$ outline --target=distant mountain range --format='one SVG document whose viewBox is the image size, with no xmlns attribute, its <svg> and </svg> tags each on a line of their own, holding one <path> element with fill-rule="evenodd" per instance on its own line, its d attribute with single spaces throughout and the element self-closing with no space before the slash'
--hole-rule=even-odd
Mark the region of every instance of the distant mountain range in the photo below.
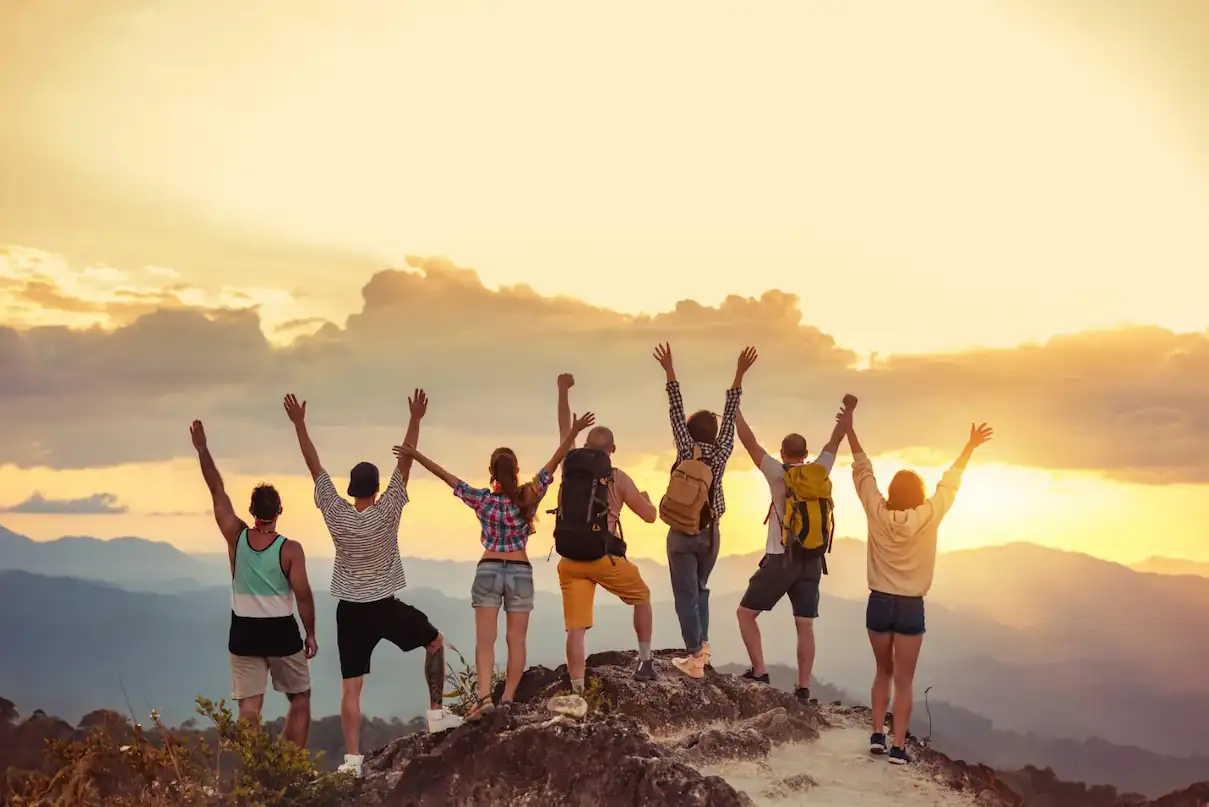
<svg viewBox="0 0 1209 807">
<path fill-rule="evenodd" d="M 1135 571 L 1169 575 L 1190 575 L 1209 578 L 1209 562 L 1199 562 L 1182 559 L 1154 556 L 1131 566 Z"/>
<path fill-rule="evenodd" d="M 1189 736 L 1203 736 L 1209 724 L 1209 578 L 1149 574 L 1094 558 L 1023 543 L 941 554 L 928 608 L 928 634 L 917 680 L 939 699 L 988 717 L 1001 730 L 1081 741 L 1093 737 L 1170 756 L 1186 755 Z M 0 527 L 0 569 L 21 569 L 58 579 L 0 571 L 0 613 L 16 615 L 0 623 L 0 695 L 73 719 L 93 707 L 125 707 L 117 680 L 175 719 L 183 719 L 195 693 L 220 694 L 226 689 L 227 563 L 225 555 L 187 555 L 164 543 L 132 539 L 108 541 L 74 538 L 38 544 Z M 819 647 L 816 675 L 857 694 L 867 692 L 871 664 L 864 629 L 865 543 L 849 539 L 836 541 L 816 629 Z M 474 635 L 467 594 L 475 563 L 404 559 L 411 585 L 401 595 L 425 610 L 469 659 Z M 420 661 L 383 647 L 367 687 L 367 713 L 408 718 L 423 709 Z M 721 557 L 711 580 L 715 653 L 720 662 L 745 662 L 733 614 L 758 555 Z M 530 630 L 530 663 L 559 664 L 563 659 L 563 629 L 557 595 L 556 559 L 534 558 L 538 603 Z M 339 690 L 332 601 L 320 595 L 320 657 L 315 666 L 317 713 L 335 712 Z M 645 558 L 639 561 L 656 603 L 656 645 L 680 645 L 666 567 Z M 588 639 L 593 650 L 634 645 L 628 610 L 603 594 L 598 600 L 598 620 Z M 762 619 L 770 661 L 792 663 L 791 625 L 785 605 Z M 315 591 L 325 591 L 331 559 L 308 558 Z"/>
</svg>

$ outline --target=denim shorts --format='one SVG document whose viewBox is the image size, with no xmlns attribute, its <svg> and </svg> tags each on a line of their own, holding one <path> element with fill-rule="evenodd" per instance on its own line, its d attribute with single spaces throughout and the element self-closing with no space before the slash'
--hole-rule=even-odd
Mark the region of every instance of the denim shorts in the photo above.
<svg viewBox="0 0 1209 807">
<path fill-rule="evenodd" d="M 888 633 L 906 636 L 917 636 L 925 634 L 925 607 L 923 598 L 886 594 L 872 590 L 869 596 L 866 614 L 866 626 L 868 631 L 875 633 Z"/>
<path fill-rule="evenodd" d="M 471 593 L 471 603 L 473 607 L 503 607 L 506 612 L 529 612 L 533 610 L 535 594 L 532 567 L 528 561 L 516 560 L 491 560 L 480 560 L 477 567 Z"/>
</svg>

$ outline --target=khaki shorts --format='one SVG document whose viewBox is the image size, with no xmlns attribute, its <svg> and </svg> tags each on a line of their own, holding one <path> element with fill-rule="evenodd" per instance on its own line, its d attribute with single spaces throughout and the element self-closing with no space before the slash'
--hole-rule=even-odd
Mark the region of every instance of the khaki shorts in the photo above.
<svg viewBox="0 0 1209 807">
<path fill-rule="evenodd" d="M 301 651 L 293 655 L 284 657 L 259 657 L 230 655 L 232 686 L 232 698 L 237 701 L 265 694 L 267 681 L 271 675 L 274 690 L 290 695 L 307 692 L 311 689 L 309 666 L 305 653 Z"/>
<path fill-rule="evenodd" d="M 591 628 L 593 624 L 594 594 L 597 584 L 630 606 L 650 602 L 650 591 L 642 578 L 638 567 L 627 559 L 616 557 L 607 557 L 592 561 L 576 561 L 562 558 L 557 566 L 563 601 L 565 626 L 567 630 Z"/>
</svg>

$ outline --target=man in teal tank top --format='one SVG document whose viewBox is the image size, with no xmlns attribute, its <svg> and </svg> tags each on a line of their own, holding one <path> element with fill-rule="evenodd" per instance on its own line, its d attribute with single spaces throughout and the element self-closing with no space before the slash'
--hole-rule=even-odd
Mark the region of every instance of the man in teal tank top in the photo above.
<svg viewBox="0 0 1209 807">
<path fill-rule="evenodd" d="M 307 576 L 302 545 L 277 533 L 277 520 L 282 510 L 280 496 L 271 485 L 261 484 L 251 494 L 250 513 L 254 520 L 251 527 L 236 515 L 221 477 L 209 451 L 202 422 L 194 420 L 190 431 L 204 478 L 212 495 L 214 517 L 227 543 L 232 574 L 231 615 L 229 646 L 232 681 L 232 697 L 238 704 L 239 718 L 259 722 L 266 686 L 271 676 L 274 689 L 285 694 L 290 702 L 283 736 L 301 747 L 306 747 L 311 717 L 309 660 L 317 653 L 314 600 Z M 294 616 L 295 601 L 306 633 L 304 641 Z"/>
</svg>

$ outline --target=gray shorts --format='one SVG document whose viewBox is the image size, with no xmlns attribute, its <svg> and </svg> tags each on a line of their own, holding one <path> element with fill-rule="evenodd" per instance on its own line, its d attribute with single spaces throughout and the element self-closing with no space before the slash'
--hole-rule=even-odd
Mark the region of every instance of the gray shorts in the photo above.
<svg viewBox="0 0 1209 807">
<path fill-rule="evenodd" d="M 822 572 L 822 557 L 803 558 L 791 553 L 778 555 L 766 554 L 752 577 L 740 603 L 741 607 L 760 612 L 772 610 L 783 597 L 789 596 L 794 616 L 800 618 L 817 618 L 820 595 L 820 583 Z"/>
<path fill-rule="evenodd" d="M 502 607 L 507 612 L 529 612 L 533 610 L 535 595 L 532 567 L 527 561 L 515 560 L 481 560 L 477 567 L 471 593 L 471 603 L 473 607 Z"/>
</svg>

